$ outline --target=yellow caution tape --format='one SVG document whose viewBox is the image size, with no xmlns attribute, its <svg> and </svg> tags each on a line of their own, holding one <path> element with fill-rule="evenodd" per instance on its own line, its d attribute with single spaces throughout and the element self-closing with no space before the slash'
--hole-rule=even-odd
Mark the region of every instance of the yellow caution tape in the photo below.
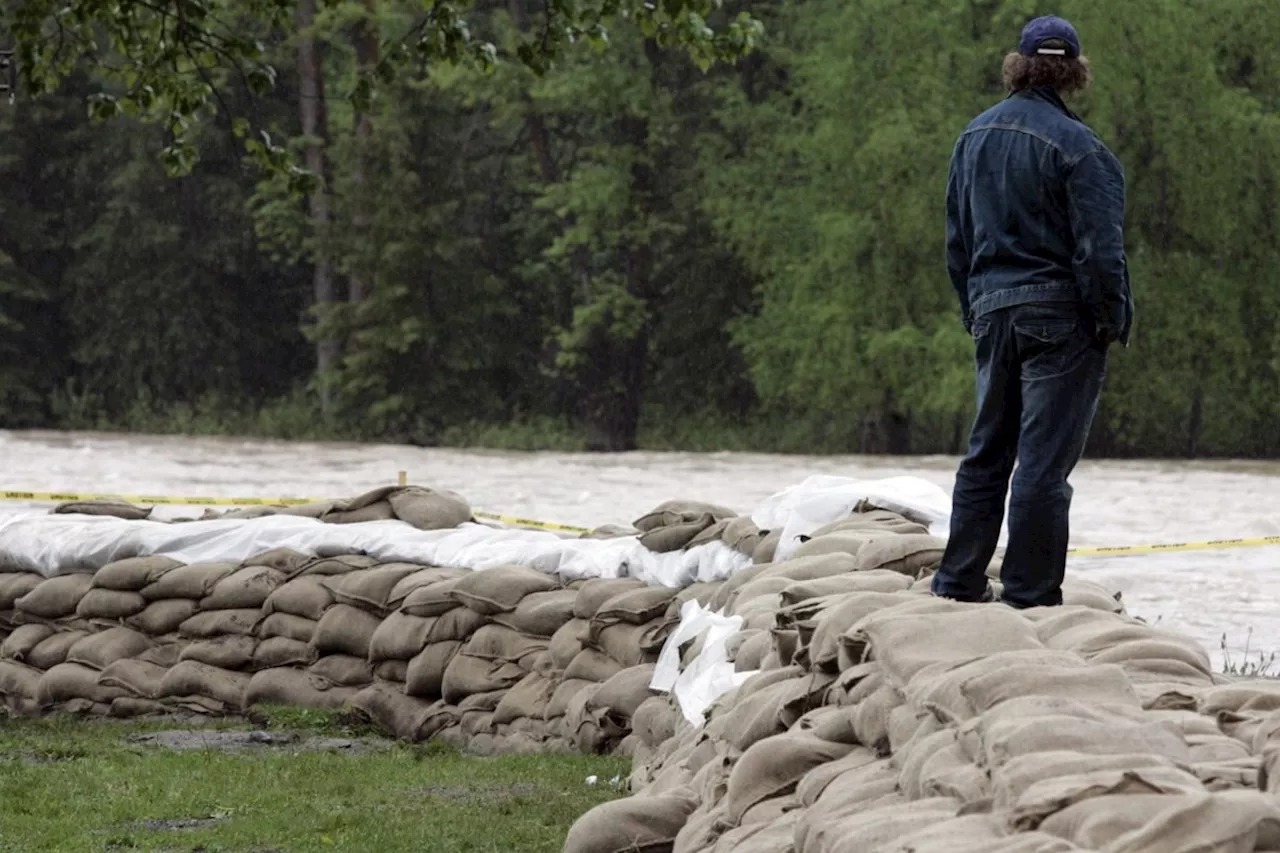
<svg viewBox="0 0 1280 853">
<path fill-rule="evenodd" d="M 332 499 L 312 498 L 232 498 L 115 495 L 111 494 L 2 490 L 0 500 L 61 503 L 111 500 L 143 505 L 215 506 L 244 507 L 262 506 L 267 507 L 296 506 Z M 1216 550 L 1280 545 L 1280 536 L 1209 540 L 1208 541 L 1082 548 L 1070 548 L 1067 553 L 1072 556 L 1132 556 L 1145 554 Z M 542 521 L 521 517 L 475 511 L 474 516 L 512 526 L 578 534 L 589 533 L 589 528 Z"/>
</svg>

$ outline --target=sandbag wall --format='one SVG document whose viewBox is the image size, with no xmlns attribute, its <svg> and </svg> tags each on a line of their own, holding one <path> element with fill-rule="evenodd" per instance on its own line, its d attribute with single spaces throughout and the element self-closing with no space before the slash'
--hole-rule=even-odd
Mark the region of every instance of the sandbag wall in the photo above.
<svg viewBox="0 0 1280 853">
<path fill-rule="evenodd" d="M 857 518 L 809 541 L 792 560 L 750 569 L 719 587 L 711 602 L 747 617 L 748 627 L 729 643 L 739 671 L 758 671 L 711 706 L 704 725 L 691 725 L 668 696 L 653 696 L 636 709 L 632 795 L 594 808 L 574 823 L 564 853 L 619 853 L 636 850 L 682 853 L 964 853 L 1228 853 L 1280 850 L 1280 681 L 1232 679 L 1213 673 L 1206 651 L 1194 641 L 1127 616 L 1118 600 L 1093 584 L 1070 581 L 1064 606 L 1019 611 L 1001 604 L 962 604 L 926 595 L 933 558 L 920 551 L 888 569 L 838 572 L 805 553 L 848 547 L 856 537 Z M 890 547 L 882 541 L 853 548 L 864 566 L 869 550 Z"/>
</svg>

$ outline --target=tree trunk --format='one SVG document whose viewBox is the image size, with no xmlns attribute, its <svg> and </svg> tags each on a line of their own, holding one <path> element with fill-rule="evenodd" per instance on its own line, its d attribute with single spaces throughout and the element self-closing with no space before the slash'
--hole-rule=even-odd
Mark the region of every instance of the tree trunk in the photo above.
<svg viewBox="0 0 1280 853">
<path fill-rule="evenodd" d="M 372 118 L 367 110 L 355 115 L 355 151 L 352 180 L 354 209 L 352 219 L 353 235 L 359 246 L 365 247 L 370 219 L 369 209 L 370 205 L 364 185 L 367 175 L 370 156 L 370 142 L 373 130 Z M 353 40 L 358 71 L 362 73 L 371 73 L 379 62 L 380 46 L 377 0 L 363 0 L 365 17 L 358 26 Z M 369 284 L 366 271 L 361 269 L 358 261 L 349 278 L 349 302 L 354 303 L 362 302 L 368 295 Z"/>
<path fill-rule="evenodd" d="M 326 154 L 328 131 L 323 70 L 323 47 L 309 32 L 314 23 L 317 0 L 300 0 L 298 12 L 298 26 L 303 35 L 298 44 L 297 65 L 300 82 L 299 109 L 303 135 L 313 138 L 305 150 L 305 167 L 321 179 L 321 186 L 308 198 L 314 245 L 313 299 L 322 313 L 337 299 L 332 261 L 327 251 L 330 216 Z M 336 363 L 339 353 L 338 340 L 326 335 L 316 342 L 317 372 L 322 378 Z M 321 410 L 326 416 L 330 410 L 330 393 L 321 382 Z"/>
</svg>

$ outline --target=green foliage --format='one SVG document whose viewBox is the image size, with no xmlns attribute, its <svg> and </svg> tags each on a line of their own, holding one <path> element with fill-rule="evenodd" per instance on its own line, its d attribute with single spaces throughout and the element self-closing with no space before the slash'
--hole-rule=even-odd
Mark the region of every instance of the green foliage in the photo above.
<svg viewBox="0 0 1280 853">
<path fill-rule="evenodd" d="M 942 187 L 954 138 L 974 115 L 1001 97 L 1000 62 L 1028 16 L 1055 10 L 1077 22 L 1097 82 L 1074 106 L 1119 154 L 1128 176 L 1128 243 L 1139 312 L 1132 349 L 1116 352 L 1090 451 L 1118 455 L 1274 455 L 1280 448 L 1280 201 L 1280 49 L 1248 35 L 1280 24 L 1280 7 L 1258 0 L 1124 4 L 1070 0 L 1052 10 L 1036 0 L 967 3 L 918 0 L 734 0 L 431 3 L 319 0 L 305 29 L 284 0 L 4 4 L 19 45 L 24 87 L 14 106 L 0 106 L 0 176 L 10 190 L 0 197 L 0 415 L 4 426 L 72 426 L 567 449 L 773 449 L 791 452 L 958 452 L 972 415 L 972 345 L 962 329 L 942 260 Z M 324 120 L 302 137 L 303 90 L 322 83 Z M 316 48 L 318 76 L 301 70 L 300 46 Z M 169 172 L 152 155 L 171 148 Z"/>
</svg>

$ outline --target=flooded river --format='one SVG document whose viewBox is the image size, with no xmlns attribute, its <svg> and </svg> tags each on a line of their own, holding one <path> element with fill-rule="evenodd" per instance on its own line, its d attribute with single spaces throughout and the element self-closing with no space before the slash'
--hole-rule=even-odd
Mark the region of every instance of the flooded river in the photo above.
<svg viewBox="0 0 1280 853">
<path fill-rule="evenodd" d="M 407 471 L 410 482 L 455 490 L 465 495 L 476 509 L 586 526 L 632 520 L 662 500 L 679 497 L 711 501 L 748 513 L 763 499 L 816 473 L 868 479 L 908 474 L 923 477 L 950 492 L 956 462 L 953 458 L 819 457 L 749 454 L 639 453 L 609 455 L 504 453 L 375 445 L 267 442 L 256 440 L 0 431 L 0 489 L 230 497 L 348 497 L 376 486 L 395 483 L 398 470 Z M 1280 463 L 1105 462 L 1083 462 L 1072 479 L 1076 491 L 1072 519 L 1074 546 L 1126 545 L 1280 535 Z M 1280 649 L 1280 550 L 1280 546 L 1136 556 L 1072 558 L 1068 571 L 1120 590 L 1131 612 L 1198 638 L 1219 661 L 1223 633 L 1237 660 L 1252 628 L 1252 657 Z M 20 504 L 0 504 L 0 513 L 30 508 Z M 184 511 L 165 507 L 165 516 Z"/>
</svg>

